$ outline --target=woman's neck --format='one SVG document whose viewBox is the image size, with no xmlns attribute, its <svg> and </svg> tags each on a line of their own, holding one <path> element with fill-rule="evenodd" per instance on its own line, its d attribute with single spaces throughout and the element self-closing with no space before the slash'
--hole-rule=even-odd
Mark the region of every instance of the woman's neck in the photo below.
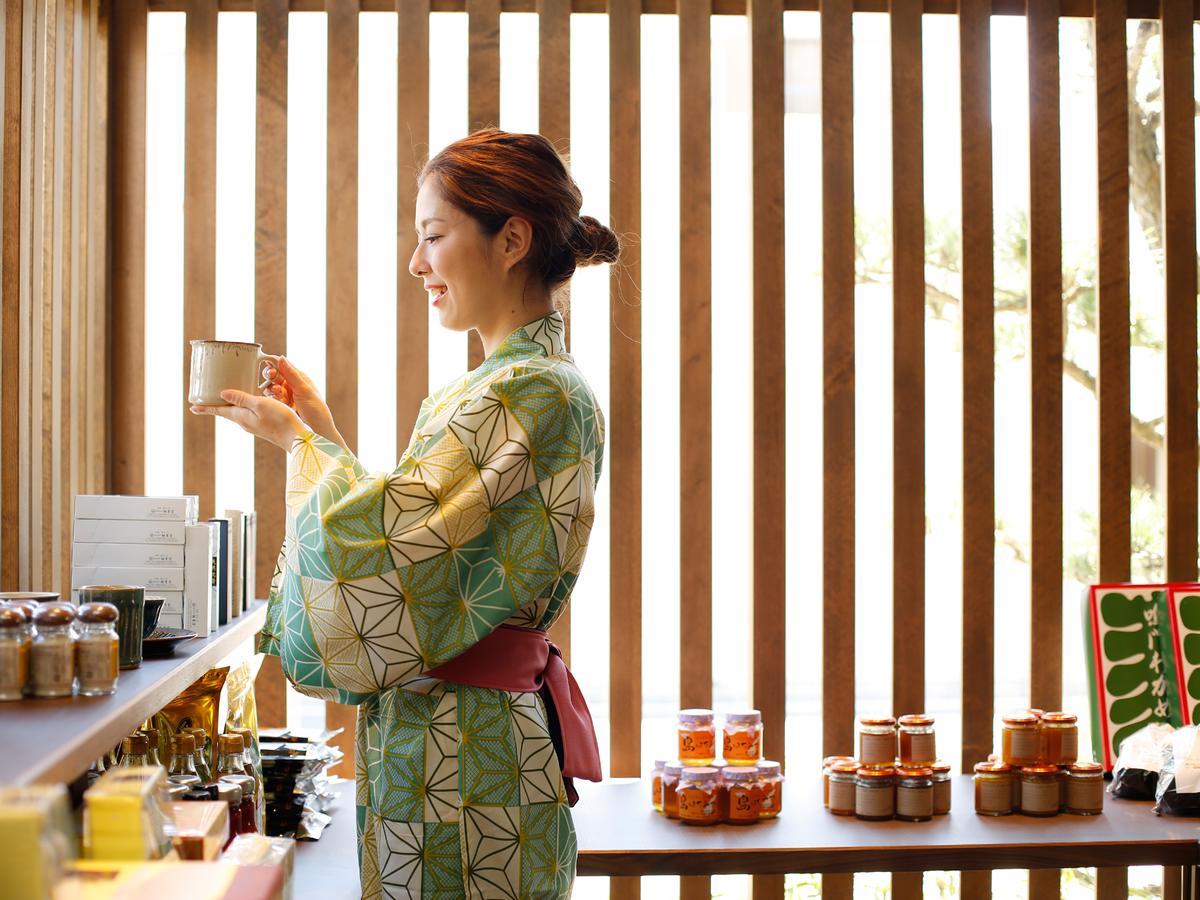
<svg viewBox="0 0 1200 900">
<path fill-rule="evenodd" d="M 527 294 L 523 302 L 520 298 L 501 304 L 502 312 L 489 323 L 477 325 L 476 330 L 480 335 L 485 358 L 492 355 L 508 335 L 526 324 L 551 313 L 554 309 L 553 302 L 549 292 L 544 292 L 535 299 Z"/>
</svg>

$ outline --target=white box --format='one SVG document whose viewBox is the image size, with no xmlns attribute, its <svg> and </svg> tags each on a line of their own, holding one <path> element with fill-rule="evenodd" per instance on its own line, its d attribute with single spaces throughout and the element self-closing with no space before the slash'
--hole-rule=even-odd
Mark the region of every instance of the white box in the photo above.
<svg viewBox="0 0 1200 900">
<path fill-rule="evenodd" d="M 230 520 L 230 554 L 232 574 L 232 592 L 229 602 L 229 619 L 240 617 L 243 607 L 243 592 L 245 587 L 243 545 L 245 537 L 244 530 L 244 516 L 240 510 L 226 510 L 223 515 Z"/>
<path fill-rule="evenodd" d="M 146 596 L 156 596 L 161 597 L 165 600 L 161 612 L 183 615 L 185 607 L 185 593 L 180 591 L 155 591 L 153 592 L 148 592 Z"/>
<path fill-rule="evenodd" d="M 76 566 L 138 567 L 157 568 L 161 567 L 180 568 L 184 567 L 184 546 L 169 544 L 99 543 L 75 543 L 72 548 L 72 564 Z"/>
<path fill-rule="evenodd" d="M 122 585 L 141 586 L 151 593 L 159 593 L 163 591 L 182 591 L 184 587 L 184 568 L 116 567 L 94 566 L 72 566 L 72 588 L 76 590 L 87 585 Z"/>
<path fill-rule="evenodd" d="M 184 542 L 184 522 L 102 519 L 75 519 L 73 533 L 74 542 L 78 544 L 87 543 L 176 545 L 182 546 Z"/>
<path fill-rule="evenodd" d="M 257 518 L 256 511 L 252 510 L 245 514 L 244 566 L 245 584 L 243 594 L 247 608 L 257 600 L 257 582 L 256 578 L 257 556 Z"/>
<path fill-rule="evenodd" d="M 157 497 L 114 495 L 77 495 L 75 499 L 75 519 L 107 519 L 173 521 L 191 524 L 195 522 L 198 514 L 198 497 L 194 495 L 171 497 Z"/>
<path fill-rule="evenodd" d="M 210 522 L 186 527 L 185 562 L 185 592 L 183 608 L 183 627 L 194 632 L 201 637 L 207 637 L 217 625 L 216 612 L 213 601 L 216 587 L 213 576 L 214 552 L 213 547 L 216 537 L 216 526 Z"/>
</svg>

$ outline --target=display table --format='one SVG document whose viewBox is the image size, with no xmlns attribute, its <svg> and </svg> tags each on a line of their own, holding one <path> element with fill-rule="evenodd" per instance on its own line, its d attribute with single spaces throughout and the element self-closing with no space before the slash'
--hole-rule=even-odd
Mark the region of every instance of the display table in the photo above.
<svg viewBox="0 0 1200 900">
<path fill-rule="evenodd" d="M 171 657 L 144 660 L 138 668 L 120 672 L 117 692 L 110 696 L 37 700 L 29 699 L 3 704 L 0 714 L 0 785 L 22 785 L 34 783 L 70 782 L 86 771 L 89 765 L 210 669 L 249 643 L 265 621 L 266 601 L 252 603 L 248 611 L 203 639 L 197 638 L 181 643 Z"/>
</svg>

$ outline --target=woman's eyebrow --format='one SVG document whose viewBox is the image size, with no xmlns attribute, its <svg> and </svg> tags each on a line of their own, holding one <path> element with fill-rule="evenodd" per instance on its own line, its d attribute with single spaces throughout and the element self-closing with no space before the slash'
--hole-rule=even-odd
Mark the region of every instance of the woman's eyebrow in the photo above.
<svg viewBox="0 0 1200 900">
<path fill-rule="evenodd" d="M 430 217 L 423 220 L 420 224 L 420 229 L 424 229 L 429 223 L 434 222 L 444 222 L 444 219 L 437 217 Z"/>
</svg>

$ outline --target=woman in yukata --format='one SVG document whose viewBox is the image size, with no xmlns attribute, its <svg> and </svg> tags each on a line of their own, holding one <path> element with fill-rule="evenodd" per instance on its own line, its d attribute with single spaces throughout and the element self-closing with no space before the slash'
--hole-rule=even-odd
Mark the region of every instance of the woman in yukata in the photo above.
<svg viewBox="0 0 1200 900">
<path fill-rule="evenodd" d="M 286 677 L 303 694 L 358 706 L 356 804 L 363 897 L 559 898 L 569 896 L 575 872 L 576 841 L 570 808 L 576 797 L 571 777 L 600 780 L 599 755 L 592 723 L 577 686 L 545 633 L 570 600 L 586 552 L 604 444 L 603 418 L 592 391 L 564 347 L 564 323 L 553 298 L 579 265 L 616 262 L 621 248 L 616 234 L 593 218 L 580 215 L 581 191 L 546 138 L 491 129 L 474 133 L 439 152 L 419 174 L 411 274 L 422 280 L 445 328 L 478 331 L 486 357 L 481 365 L 424 400 L 408 447 L 392 473 L 369 474 L 340 435 L 331 412 L 307 377 L 286 358 L 268 370 L 262 397 L 228 390 L 225 408 L 192 408 L 193 413 L 221 415 L 285 450 L 287 458 L 286 533 L 271 588 L 260 650 L 280 656 Z"/>
</svg>

